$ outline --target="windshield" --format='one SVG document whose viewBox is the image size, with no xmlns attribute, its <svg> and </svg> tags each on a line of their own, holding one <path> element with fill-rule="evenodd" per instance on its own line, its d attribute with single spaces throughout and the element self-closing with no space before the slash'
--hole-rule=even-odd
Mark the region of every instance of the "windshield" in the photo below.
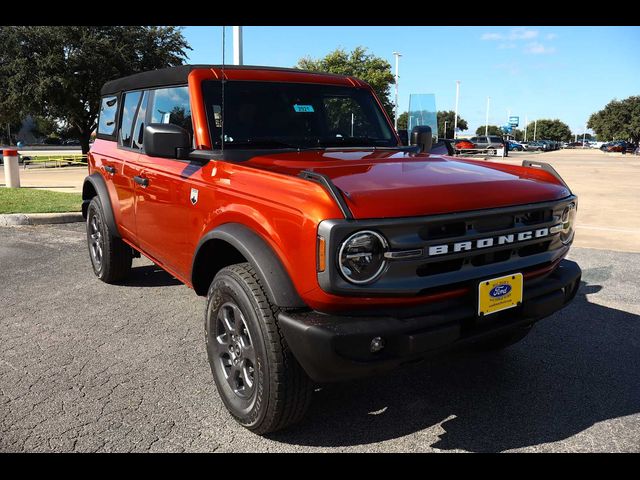
<svg viewBox="0 0 640 480">
<path fill-rule="evenodd" d="M 215 148 L 220 148 L 224 129 L 224 148 L 314 148 L 337 147 L 396 147 L 398 143 L 379 106 L 369 91 L 364 89 L 319 84 L 240 81 L 226 81 L 224 87 L 224 119 L 222 115 L 222 87 L 220 81 L 204 81 L 202 86 L 212 140 Z"/>
</svg>

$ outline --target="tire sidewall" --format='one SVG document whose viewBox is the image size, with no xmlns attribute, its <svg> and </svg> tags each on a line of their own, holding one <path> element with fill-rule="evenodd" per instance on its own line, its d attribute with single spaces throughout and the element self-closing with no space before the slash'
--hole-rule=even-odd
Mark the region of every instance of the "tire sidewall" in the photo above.
<svg viewBox="0 0 640 480">
<path fill-rule="evenodd" d="M 86 233 L 87 231 L 87 245 L 89 250 L 89 254 L 92 267 L 95 274 L 98 278 L 102 278 L 104 276 L 107 247 L 106 242 L 108 241 L 106 227 L 102 210 L 102 206 L 98 197 L 96 196 L 91 201 L 87 210 Z M 90 224 L 92 219 L 96 215 L 99 220 L 101 234 L 103 239 L 103 250 L 101 262 L 99 268 L 97 265 L 91 250 L 91 241 L 90 243 L 91 228 Z"/>
<path fill-rule="evenodd" d="M 267 413 L 268 401 L 270 394 L 270 372 L 267 352 L 265 343 L 266 333 L 258 315 L 259 309 L 243 281 L 228 272 L 222 272 L 214 278 L 210 288 L 207 305 L 205 323 L 205 337 L 207 353 L 213 376 L 219 393 L 226 407 L 239 422 L 246 427 L 250 428 L 261 423 Z M 251 397 L 244 399 L 235 394 L 229 385 L 222 371 L 217 354 L 215 333 L 218 311 L 222 305 L 230 301 L 237 305 L 243 314 L 256 355 L 256 362 L 254 375 L 255 389 Z"/>
</svg>

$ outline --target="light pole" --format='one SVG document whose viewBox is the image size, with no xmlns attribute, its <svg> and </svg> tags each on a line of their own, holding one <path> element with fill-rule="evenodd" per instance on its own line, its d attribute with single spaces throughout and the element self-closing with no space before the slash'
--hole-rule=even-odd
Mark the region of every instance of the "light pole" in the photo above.
<svg viewBox="0 0 640 480">
<path fill-rule="evenodd" d="M 445 140 L 447 137 L 446 132 L 448 120 L 445 120 L 444 125 L 444 133 L 443 133 Z"/>
<path fill-rule="evenodd" d="M 533 140 L 535 141 L 536 140 L 537 126 L 537 118 L 534 123 L 534 136 Z"/>
<path fill-rule="evenodd" d="M 399 71 L 399 59 L 402 55 L 397 52 L 393 52 L 395 59 L 395 110 L 394 127 L 397 132 L 398 126 L 398 93 Z"/>
<path fill-rule="evenodd" d="M 582 146 L 584 149 L 585 145 L 585 141 L 586 131 L 587 125 L 585 124 L 583 132 L 583 140 L 582 144 L 583 144 Z"/>
<path fill-rule="evenodd" d="M 489 113 L 490 101 L 490 97 L 487 97 L 486 117 L 485 128 L 485 136 L 489 135 L 488 134 L 488 129 Z"/>
<path fill-rule="evenodd" d="M 525 116 L 525 120 L 524 137 L 524 141 L 526 144 L 527 140 L 527 133 L 528 119 L 526 115 Z"/>
<path fill-rule="evenodd" d="M 243 41 L 242 26 L 233 26 L 233 59 L 234 65 L 243 65 Z"/>
<path fill-rule="evenodd" d="M 460 82 L 458 79 L 456 82 L 456 95 L 455 106 L 454 127 L 454 139 L 458 138 L 457 137 L 457 123 L 458 115 L 459 95 Z"/>
</svg>

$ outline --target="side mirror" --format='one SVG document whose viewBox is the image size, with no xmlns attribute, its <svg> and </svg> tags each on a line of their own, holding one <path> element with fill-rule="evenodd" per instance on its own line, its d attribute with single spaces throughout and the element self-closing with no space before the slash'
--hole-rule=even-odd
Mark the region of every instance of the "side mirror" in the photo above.
<svg viewBox="0 0 640 480">
<path fill-rule="evenodd" d="M 409 145 L 408 132 L 406 129 L 399 129 L 397 132 L 403 146 L 407 146 Z"/>
<path fill-rule="evenodd" d="M 171 124 L 159 124 L 149 124 L 145 127 L 144 134 L 144 147 L 146 155 L 165 158 L 186 158 L 191 150 L 191 141 L 189 133 L 181 127 Z"/>
<path fill-rule="evenodd" d="M 431 127 L 427 126 L 415 126 L 412 130 L 411 135 L 411 139 L 410 144 L 419 146 L 421 152 L 429 152 L 431 149 L 433 140 Z"/>
</svg>

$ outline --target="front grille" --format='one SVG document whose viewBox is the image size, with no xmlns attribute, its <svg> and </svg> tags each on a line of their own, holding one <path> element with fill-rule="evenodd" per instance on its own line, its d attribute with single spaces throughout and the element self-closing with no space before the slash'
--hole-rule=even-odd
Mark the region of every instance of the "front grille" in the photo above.
<svg viewBox="0 0 640 480">
<path fill-rule="evenodd" d="M 391 251 L 420 250 L 424 253 L 418 257 L 390 260 L 386 271 L 375 283 L 363 286 L 353 285 L 342 278 L 335 267 L 337 262 L 333 250 L 328 251 L 330 269 L 318 274 L 319 283 L 325 290 L 333 293 L 372 294 L 414 294 L 436 288 L 454 285 L 523 270 L 554 261 L 567 253 L 568 247 L 560 241 L 558 234 L 535 235 L 559 223 L 562 211 L 568 203 L 576 200 L 574 196 L 560 201 L 506 208 L 418 218 L 351 221 L 328 220 L 320 224 L 318 233 L 330 239 L 330 245 L 339 245 L 347 236 L 360 229 L 373 229 L 384 235 L 388 241 Z"/>
</svg>

